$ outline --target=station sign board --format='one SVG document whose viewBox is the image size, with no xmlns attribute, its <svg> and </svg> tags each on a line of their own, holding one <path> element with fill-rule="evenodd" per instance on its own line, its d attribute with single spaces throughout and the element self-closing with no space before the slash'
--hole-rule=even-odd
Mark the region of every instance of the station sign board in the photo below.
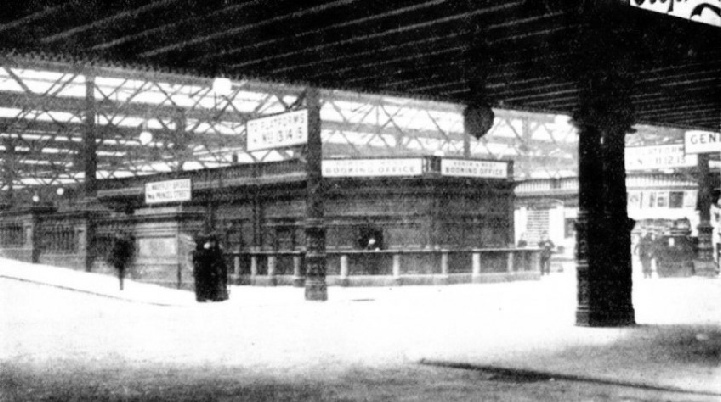
<svg viewBox="0 0 721 402">
<path fill-rule="evenodd" d="M 494 178 L 503 179 L 508 177 L 508 163 L 499 161 L 486 161 L 445 158 L 441 160 L 441 174 L 444 176 L 463 177 L 482 178 Z"/>
<path fill-rule="evenodd" d="M 191 179 L 178 179 L 176 180 L 172 180 L 156 182 L 146 183 L 145 188 L 145 203 L 150 204 L 172 202 L 179 202 L 190 201 L 192 197 L 192 186 Z"/>
<path fill-rule="evenodd" d="M 423 173 L 423 158 L 394 158 L 382 159 L 378 158 L 376 159 L 354 159 L 324 160 L 322 163 L 322 175 L 325 177 L 378 177 L 401 176 L 417 176 Z"/>
<path fill-rule="evenodd" d="M 306 109 L 297 111 L 280 114 L 272 116 L 249 120 L 246 125 L 247 141 L 247 151 L 254 151 L 278 148 L 306 144 L 308 136 L 308 111 Z"/>
<path fill-rule="evenodd" d="M 671 144 L 667 145 L 657 145 L 649 146 L 625 147 L 625 170 L 640 170 L 663 169 L 695 167 L 698 163 L 698 159 L 696 155 L 687 155 L 684 151 L 684 144 Z"/>
<path fill-rule="evenodd" d="M 636 7 L 655 12 L 661 13 L 680 18 L 686 19 L 692 21 L 721 27 L 721 0 L 685 0 L 681 1 L 677 0 L 629 0 L 632 7 Z"/>
<path fill-rule="evenodd" d="M 689 130 L 685 132 L 685 150 L 686 154 L 693 154 L 717 152 L 721 152 L 721 133 L 697 130 Z"/>
</svg>

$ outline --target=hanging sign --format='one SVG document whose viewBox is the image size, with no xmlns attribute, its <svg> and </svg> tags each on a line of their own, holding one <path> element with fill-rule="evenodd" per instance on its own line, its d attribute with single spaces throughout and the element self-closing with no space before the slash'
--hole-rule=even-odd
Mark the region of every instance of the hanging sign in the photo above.
<svg viewBox="0 0 721 402">
<path fill-rule="evenodd" d="M 254 151 L 306 144 L 308 136 L 308 115 L 306 109 L 298 111 L 290 112 L 272 116 L 251 120 L 247 122 L 247 151 Z"/>
<path fill-rule="evenodd" d="M 322 173 L 324 177 L 371 177 L 394 176 L 415 176 L 423 174 L 423 158 L 394 158 L 392 159 L 358 159 L 336 160 L 324 160 L 322 163 Z"/>
<path fill-rule="evenodd" d="M 192 185 L 190 179 L 179 179 L 177 180 L 173 180 L 149 183 L 145 184 L 145 202 L 148 204 L 170 202 L 177 202 L 190 201 L 192 196 Z"/>
<path fill-rule="evenodd" d="M 444 176 L 465 177 L 484 178 L 507 178 L 508 174 L 508 165 L 506 162 L 484 161 L 456 159 L 444 159 L 441 160 L 441 174 Z"/>
<path fill-rule="evenodd" d="M 717 133 L 697 130 L 690 130 L 685 132 L 685 153 L 690 154 L 721 152 L 721 133 Z"/>
<path fill-rule="evenodd" d="M 697 22 L 721 27 L 721 0 L 630 0 L 630 5 L 652 11 Z"/>
<path fill-rule="evenodd" d="M 698 165 L 698 160 L 696 155 L 686 155 L 683 144 L 673 144 L 669 145 L 659 145 L 651 146 L 625 147 L 625 170 L 663 169 L 693 167 Z"/>
</svg>

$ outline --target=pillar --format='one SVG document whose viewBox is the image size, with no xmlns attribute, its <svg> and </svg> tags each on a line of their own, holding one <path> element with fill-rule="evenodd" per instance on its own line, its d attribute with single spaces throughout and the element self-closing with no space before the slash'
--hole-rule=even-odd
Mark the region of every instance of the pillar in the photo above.
<svg viewBox="0 0 721 402">
<path fill-rule="evenodd" d="M 633 124 L 634 112 L 631 100 L 633 66 L 628 64 L 631 51 L 623 38 L 630 33 L 621 32 L 620 11 L 609 8 L 590 13 L 585 29 L 580 32 L 577 44 L 580 55 L 575 73 L 579 92 L 579 105 L 573 116 L 573 121 L 579 131 L 579 214 L 577 226 L 578 262 L 578 304 L 575 323 L 580 326 L 625 326 L 635 324 L 635 314 L 631 299 L 632 277 L 630 238 L 633 221 L 628 218 L 624 160 L 624 137 Z"/>
<path fill-rule="evenodd" d="M 98 202 L 97 197 L 97 129 L 96 124 L 97 106 L 95 96 L 95 77 L 91 72 L 86 75 L 86 97 L 85 128 L 82 151 L 83 168 L 85 176 L 84 185 L 84 199 L 82 202 L 82 207 L 85 211 L 85 242 L 79 246 L 81 253 L 84 249 L 84 262 L 86 272 L 91 272 L 93 263 L 96 257 L 97 247 L 96 235 L 97 215 L 93 212 L 104 209 Z"/>
<path fill-rule="evenodd" d="M 3 139 L 3 144 L 5 148 L 5 163 L 3 167 L 3 180 L 6 186 L 5 200 L 4 200 L 6 207 L 10 208 L 13 204 L 13 200 L 14 196 L 13 191 L 13 185 L 15 174 L 15 145 L 13 139 L 9 137 Z"/>
<path fill-rule="evenodd" d="M 95 78 L 91 73 L 86 76 L 86 101 L 84 145 L 83 149 L 83 156 L 85 179 L 85 198 L 96 198 L 97 194 L 97 155 L 96 132 L 96 102 L 94 93 L 95 89 Z"/>
<path fill-rule="evenodd" d="M 259 251 L 262 249 L 263 239 L 262 233 L 263 227 L 264 215 L 263 200 L 261 196 L 261 190 L 259 182 L 259 169 L 258 162 L 255 162 L 253 169 L 253 173 L 256 183 L 253 189 L 253 198 L 252 202 L 253 208 L 252 226 L 253 240 L 251 247 L 251 251 Z"/>
<path fill-rule="evenodd" d="M 349 273 L 348 266 L 348 256 L 344 254 L 340 256 L 340 270 L 339 285 L 342 286 L 348 286 L 348 271 Z"/>
<path fill-rule="evenodd" d="M 322 148 L 319 92 L 317 88 L 308 88 L 306 92 L 306 99 L 308 114 L 307 166 L 306 235 L 306 266 L 305 299 L 311 301 L 327 301 L 326 269 L 325 238 L 322 167 Z"/>
<path fill-rule="evenodd" d="M 392 270 L 393 280 L 395 285 L 400 285 L 401 283 L 401 255 L 399 254 L 393 254 L 392 259 Z"/>
<path fill-rule="evenodd" d="M 304 280 L 301 269 L 302 265 L 302 257 L 298 256 L 293 257 L 294 274 L 293 279 L 294 287 L 304 287 Z"/>
<path fill-rule="evenodd" d="M 478 251 L 474 251 L 472 254 L 472 279 L 475 284 L 476 280 L 480 278 L 481 272 L 481 253 Z"/>
<path fill-rule="evenodd" d="M 277 258 L 274 256 L 268 256 L 267 259 L 267 272 L 268 282 L 270 286 L 277 286 L 276 267 Z"/>
<path fill-rule="evenodd" d="M 257 280 L 258 266 L 258 260 L 257 255 L 253 254 L 251 257 L 250 266 L 250 281 L 251 285 L 256 285 Z"/>
<path fill-rule="evenodd" d="M 713 254 L 713 240 L 712 238 L 713 228 L 710 221 L 710 210 L 712 202 L 710 177 L 709 168 L 709 153 L 703 153 L 698 155 L 698 208 L 699 212 L 698 239 L 698 250 L 696 258 L 694 260 L 694 271 L 696 275 L 714 277 L 716 276 L 716 266 Z"/>
<path fill-rule="evenodd" d="M 174 139 L 175 145 L 174 150 L 176 161 L 175 170 L 178 174 L 183 171 L 183 167 L 188 157 L 188 137 L 189 133 L 186 131 L 187 121 L 182 109 L 178 108 L 174 117 Z"/>
</svg>

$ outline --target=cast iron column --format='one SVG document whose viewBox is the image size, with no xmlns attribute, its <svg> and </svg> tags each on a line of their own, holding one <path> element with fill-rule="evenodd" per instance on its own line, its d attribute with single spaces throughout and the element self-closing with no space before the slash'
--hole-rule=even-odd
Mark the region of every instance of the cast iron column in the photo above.
<svg viewBox="0 0 721 402">
<path fill-rule="evenodd" d="M 698 227 L 698 252 L 694 264 L 695 274 L 701 276 L 716 276 L 716 266 L 713 254 L 713 238 L 712 240 L 713 227 L 710 222 L 710 209 L 712 203 L 709 167 L 709 153 L 702 153 L 698 155 L 698 201 L 697 205 L 700 221 Z"/>
<path fill-rule="evenodd" d="M 581 326 L 622 326 L 635 324 L 635 314 L 632 302 L 632 273 L 630 239 L 633 221 L 628 218 L 624 160 L 624 137 L 631 129 L 634 113 L 631 98 L 633 87 L 633 67 L 629 64 L 631 50 L 626 42 L 626 34 L 615 30 L 623 26 L 616 19 L 620 10 L 596 9 L 597 13 L 591 13 L 579 38 L 579 55 L 577 76 L 579 93 L 579 107 L 574 114 L 574 123 L 579 131 L 579 217 L 577 226 L 578 262 L 578 305 L 575 322 Z"/>
<path fill-rule="evenodd" d="M 13 200 L 14 196 L 13 191 L 13 185 L 15 174 L 15 145 L 12 138 L 6 137 L 3 142 L 5 149 L 5 157 L 4 176 L 3 180 L 7 187 L 5 197 L 5 203 L 7 208 L 10 208 L 13 204 Z"/>
<path fill-rule="evenodd" d="M 85 134 L 83 143 L 84 147 L 82 148 L 84 165 L 85 179 L 85 198 L 96 198 L 97 194 L 97 181 L 96 177 L 97 171 L 97 155 L 96 132 L 96 103 L 94 94 L 95 84 L 95 77 L 91 74 L 86 74 L 86 101 L 85 124 Z"/>
<path fill-rule="evenodd" d="M 322 166 L 322 148 L 319 91 L 315 88 L 308 88 L 306 92 L 306 102 L 308 113 L 307 173 L 306 248 L 306 264 L 305 299 L 312 301 L 326 301 L 328 297 L 325 279 L 326 271 L 325 236 L 324 216 Z"/>
</svg>

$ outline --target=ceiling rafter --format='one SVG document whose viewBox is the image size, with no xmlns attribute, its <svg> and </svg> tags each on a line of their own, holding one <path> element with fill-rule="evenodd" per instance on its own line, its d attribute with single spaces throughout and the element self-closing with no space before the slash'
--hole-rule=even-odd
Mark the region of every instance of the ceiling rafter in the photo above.
<svg viewBox="0 0 721 402">
<path fill-rule="evenodd" d="M 167 52 L 179 50 L 189 46 L 200 45 L 211 40 L 219 39 L 225 37 L 239 34 L 248 30 L 268 25 L 277 22 L 293 18 L 298 18 L 304 15 L 312 13 L 317 13 L 331 8 L 348 5 L 361 0 L 337 0 L 330 3 L 319 6 L 308 7 L 301 10 L 278 16 L 254 24 L 250 24 L 197 38 L 147 51 L 141 53 L 139 56 L 143 58 L 151 58 Z"/>
<path fill-rule="evenodd" d="M 108 25 L 121 23 L 125 20 L 138 17 L 144 13 L 160 8 L 169 6 L 182 0 L 162 0 L 152 2 L 148 4 L 131 10 L 123 11 L 101 19 L 65 30 L 60 33 L 55 34 L 41 38 L 41 42 L 45 44 L 49 44 L 64 40 L 88 31 L 101 28 Z"/>
<path fill-rule="evenodd" d="M 481 15 L 500 11 L 520 5 L 522 1 L 516 1 L 469 12 L 463 12 L 440 18 L 429 21 L 401 26 L 397 28 L 376 33 L 357 36 L 347 39 L 322 44 L 299 50 L 295 50 L 278 54 L 273 54 L 269 56 L 254 60 L 241 63 L 231 64 L 227 67 L 236 69 L 281 58 L 285 58 L 297 55 L 306 52 L 321 52 L 333 47 L 337 47 L 346 45 L 361 41 L 367 41 L 376 39 L 390 35 L 429 27 L 434 25 L 448 23 L 471 18 Z"/>
<path fill-rule="evenodd" d="M 298 33 L 292 37 L 293 41 L 306 36 L 325 32 L 333 29 L 344 28 L 356 25 L 360 25 L 372 21 L 392 16 L 397 16 L 418 10 L 422 8 L 440 5 L 447 2 L 449 0 L 432 0 L 411 6 L 403 7 L 380 13 L 322 27 L 323 28 Z M 204 62 L 234 55 L 250 49 L 257 49 L 288 40 L 288 38 L 274 38 L 274 39 L 251 44 L 226 50 L 213 54 L 208 54 L 192 59 L 191 62 Z"/>
</svg>

